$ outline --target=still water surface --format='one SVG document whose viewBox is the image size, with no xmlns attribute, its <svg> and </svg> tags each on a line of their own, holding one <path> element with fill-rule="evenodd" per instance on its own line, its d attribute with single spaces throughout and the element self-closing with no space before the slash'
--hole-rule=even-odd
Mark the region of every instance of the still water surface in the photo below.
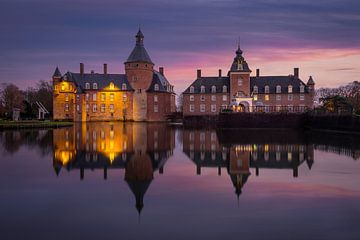
<svg viewBox="0 0 360 240">
<path fill-rule="evenodd" d="M 238 130 L 188 129 L 160 124 L 93 123 L 52 130 L 28 130 L 0 132 L 0 239 L 227 239 L 360 239 L 360 145 L 359 136 L 312 132 L 302 132 L 279 130 Z"/>
</svg>

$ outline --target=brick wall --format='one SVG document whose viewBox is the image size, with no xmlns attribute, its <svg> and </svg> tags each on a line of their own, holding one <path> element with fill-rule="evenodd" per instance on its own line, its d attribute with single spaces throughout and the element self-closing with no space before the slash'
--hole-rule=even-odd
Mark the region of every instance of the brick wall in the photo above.
<svg viewBox="0 0 360 240">
<path fill-rule="evenodd" d="M 184 94 L 183 95 L 183 114 L 184 116 L 195 115 L 216 115 L 220 112 L 222 105 L 224 105 L 228 106 L 230 102 L 229 94 L 227 93 L 210 93 L 200 94 L 198 93 L 194 94 L 186 93 Z M 203 112 L 201 111 L 200 106 L 201 104 L 205 104 L 205 111 Z M 215 111 L 211 111 L 211 105 L 216 105 L 216 109 Z M 194 105 L 194 110 L 192 113 L 190 110 L 190 105 Z M 224 94 L 226 96 L 226 100 L 224 102 L 223 98 Z M 194 99 L 192 102 L 190 99 L 192 95 Z M 212 96 L 215 96 L 215 102 L 212 98 Z M 205 100 L 204 101 L 201 99 L 205 98 Z"/>
</svg>

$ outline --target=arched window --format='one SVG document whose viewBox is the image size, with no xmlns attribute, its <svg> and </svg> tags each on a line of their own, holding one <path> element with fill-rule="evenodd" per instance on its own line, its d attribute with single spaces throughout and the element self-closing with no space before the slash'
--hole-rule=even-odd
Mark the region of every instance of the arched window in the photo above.
<svg viewBox="0 0 360 240">
<path fill-rule="evenodd" d="M 216 86 L 212 86 L 211 91 L 213 92 L 211 93 L 216 93 Z"/>
<path fill-rule="evenodd" d="M 157 91 L 159 91 L 159 85 L 157 84 L 154 85 L 154 90 Z"/>
<path fill-rule="evenodd" d="M 90 89 L 90 83 L 85 83 L 85 89 Z"/>
<path fill-rule="evenodd" d="M 190 93 L 194 93 L 194 87 L 192 85 L 190 88 Z"/>
<path fill-rule="evenodd" d="M 265 93 L 269 93 L 269 86 L 267 84 L 265 87 Z"/>
<path fill-rule="evenodd" d="M 281 93 L 281 87 L 282 86 L 278 85 L 276 87 L 276 93 Z"/>
<path fill-rule="evenodd" d="M 304 93 L 305 88 L 304 85 L 300 85 L 300 92 L 303 93 Z"/>
<path fill-rule="evenodd" d="M 205 93 L 205 86 L 201 86 L 201 93 Z"/>
<path fill-rule="evenodd" d="M 122 90 L 125 90 L 123 91 L 127 90 L 127 86 L 126 83 L 123 83 L 122 86 Z"/>
<path fill-rule="evenodd" d="M 98 84 L 97 83 L 93 83 L 93 89 L 98 89 Z"/>
<path fill-rule="evenodd" d="M 225 84 L 223 87 L 223 91 L 224 93 L 227 92 L 227 86 Z"/>
<path fill-rule="evenodd" d="M 253 93 L 258 93 L 258 87 L 255 85 L 253 88 Z"/>
<path fill-rule="evenodd" d="M 109 89 L 114 89 L 114 84 L 115 83 L 111 82 L 109 87 L 111 88 Z"/>
<path fill-rule="evenodd" d="M 288 87 L 288 93 L 292 93 L 293 91 L 293 87 L 294 86 L 290 85 Z"/>
</svg>

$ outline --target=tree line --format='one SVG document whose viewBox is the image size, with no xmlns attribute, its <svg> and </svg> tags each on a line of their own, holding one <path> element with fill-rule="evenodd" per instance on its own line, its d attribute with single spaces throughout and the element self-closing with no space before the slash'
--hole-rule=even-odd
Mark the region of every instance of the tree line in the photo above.
<svg viewBox="0 0 360 240">
<path fill-rule="evenodd" d="M 50 114 L 46 117 L 50 118 L 53 112 L 52 83 L 44 80 L 41 80 L 36 83 L 35 87 L 29 87 L 25 90 L 21 90 L 19 87 L 14 84 L 10 83 L 3 83 L 0 87 L 0 118 L 5 119 L 12 119 L 13 109 L 19 109 L 20 113 L 21 119 L 32 119 L 36 118 L 38 113 L 38 109 L 36 103 L 37 101 L 42 103 L 49 112 Z"/>
<path fill-rule="evenodd" d="M 355 113 L 360 115 L 360 81 L 355 81 L 346 85 L 335 88 L 321 88 L 316 90 L 316 101 L 320 106 L 322 108 L 329 112 L 334 112 L 338 113 L 343 111 Z"/>
</svg>

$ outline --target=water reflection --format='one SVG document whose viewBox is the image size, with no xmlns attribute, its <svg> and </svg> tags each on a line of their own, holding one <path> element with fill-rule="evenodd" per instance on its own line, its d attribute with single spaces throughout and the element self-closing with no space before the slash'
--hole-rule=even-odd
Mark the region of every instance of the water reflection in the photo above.
<svg viewBox="0 0 360 240">
<path fill-rule="evenodd" d="M 169 157 L 173 155 L 173 151 L 175 144 L 174 130 L 161 124 L 139 124 L 135 123 L 131 124 L 107 123 L 90 123 L 78 125 L 69 129 L 60 129 L 54 130 L 53 140 L 54 152 L 53 164 L 56 175 L 58 175 L 63 167 L 69 170 L 79 169 L 81 181 L 85 176 L 85 170 L 102 170 L 104 179 L 107 179 L 107 175 L 108 169 L 125 169 L 125 180 L 135 197 L 137 210 L 140 213 L 144 205 L 143 200 L 146 192 L 154 177 L 154 171 L 158 171 L 161 175 L 164 170 L 164 165 Z"/>
</svg>

